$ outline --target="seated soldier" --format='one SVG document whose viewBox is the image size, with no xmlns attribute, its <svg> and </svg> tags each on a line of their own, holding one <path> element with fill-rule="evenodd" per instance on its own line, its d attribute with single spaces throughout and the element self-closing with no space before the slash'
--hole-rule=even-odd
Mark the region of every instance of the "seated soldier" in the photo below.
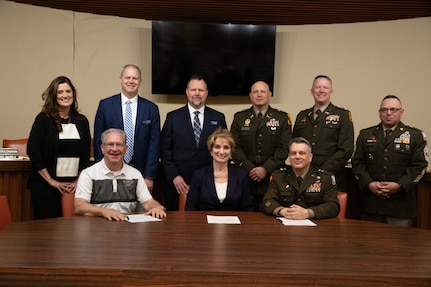
<svg viewBox="0 0 431 287">
<path fill-rule="evenodd" d="M 289 146 L 289 156 L 291 166 L 277 171 L 273 173 L 269 184 L 268 190 L 264 196 L 260 206 L 261 211 L 269 215 L 281 216 L 290 219 L 295 219 L 328 218 L 337 216 L 340 208 L 337 196 L 337 189 L 334 176 L 311 165 L 312 157 L 312 152 L 310 143 L 303 137 L 293 138 Z"/>
</svg>

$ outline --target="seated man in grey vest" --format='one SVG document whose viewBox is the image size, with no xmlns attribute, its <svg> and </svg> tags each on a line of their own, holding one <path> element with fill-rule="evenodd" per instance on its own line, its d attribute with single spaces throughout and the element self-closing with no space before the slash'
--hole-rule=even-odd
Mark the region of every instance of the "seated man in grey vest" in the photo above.
<svg viewBox="0 0 431 287">
<path fill-rule="evenodd" d="M 102 133 L 101 138 L 102 143 L 101 148 L 103 155 L 103 159 L 92 166 L 82 171 L 79 177 L 75 197 L 75 213 L 79 215 L 84 215 L 101 216 L 109 220 L 115 220 L 120 221 L 125 220 L 128 213 L 136 212 L 138 203 L 146 210 L 146 214 L 159 218 L 166 217 L 165 208 L 151 196 L 140 171 L 128 165 L 124 161 L 124 155 L 127 149 L 125 131 L 118 129 L 108 129 Z"/>
</svg>

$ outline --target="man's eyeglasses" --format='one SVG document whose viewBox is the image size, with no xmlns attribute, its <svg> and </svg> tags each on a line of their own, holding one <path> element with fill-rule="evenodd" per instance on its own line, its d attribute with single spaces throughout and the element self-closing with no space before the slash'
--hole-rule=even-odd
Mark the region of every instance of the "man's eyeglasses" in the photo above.
<svg viewBox="0 0 431 287">
<path fill-rule="evenodd" d="M 114 149 L 116 146 L 118 149 L 122 149 L 125 148 L 126 145 L 123 143 L 106 143 L 102 145 L 106 146 L 109 149 Z"/>
<path fill-rule="evenodd" d="M 381 113 L 387 113 L 389 110 L 391 113 L 395 113 L 399 111 L 400 110 L 402 109 L 400 108 L 380 108 L 379 111 Z"/>
</svg>

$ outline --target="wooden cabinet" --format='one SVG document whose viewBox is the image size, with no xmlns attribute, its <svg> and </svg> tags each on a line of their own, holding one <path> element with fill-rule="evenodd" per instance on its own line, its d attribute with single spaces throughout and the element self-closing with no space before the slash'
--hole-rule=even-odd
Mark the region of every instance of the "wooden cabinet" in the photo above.
<svg viewBox="0 0 431 287">
<path fill-rule="evenodd" d="M 4 161 L 0 161 L 0 195 L 6 195 L 8 198 L 12 220 L 14 222 L 29 220 L 33 219 L 33 212 L 31 204 L 30 190 L 26 188 L 29 173 L 31 166 L 31 162 L 28 160 L 6 160 Z"/>
<path fill-rule="evenodd" d="M 423 229 L 431 229 L 431 172 L 427 172 L 423 177 L 420 182 L 418 186 L 417 193 L 417 198 L 418 210 L 416 226 Z"/>
</svg>

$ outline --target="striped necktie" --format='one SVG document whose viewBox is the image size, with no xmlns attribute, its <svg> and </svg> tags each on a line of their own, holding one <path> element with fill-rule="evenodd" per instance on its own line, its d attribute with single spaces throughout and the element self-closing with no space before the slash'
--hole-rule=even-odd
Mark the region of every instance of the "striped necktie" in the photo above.
<svg viewBox="0 0 431 287">
<path fill-rule="evenodd" d="M 320 109 L 317 109 L 314 114 L 314 120 L 316 120 L 320 115 L 322 113 Z"/>
<path fill-rule="evenodd" d="M 201 133 L 201 127 L 199 117 L 199 111 L 195 111 L 194 113 L 193 128 L 194 133 L 195 137 L 196 145 L 197 147 L 199 144 Z"/>
<path fill-rule="evenodd" d="M 134 131 L 132 117 L 132 112 L 131 105 L 132 103 L 129 99 L 126 103 L 126 110 L 125 117 L 124 130 L 126 134 L 126 143 L 128 147 L 124 159 L 126 163 L 130 163 L 131 162 L 133 157 L 134 141 Z"/>
</svg>

